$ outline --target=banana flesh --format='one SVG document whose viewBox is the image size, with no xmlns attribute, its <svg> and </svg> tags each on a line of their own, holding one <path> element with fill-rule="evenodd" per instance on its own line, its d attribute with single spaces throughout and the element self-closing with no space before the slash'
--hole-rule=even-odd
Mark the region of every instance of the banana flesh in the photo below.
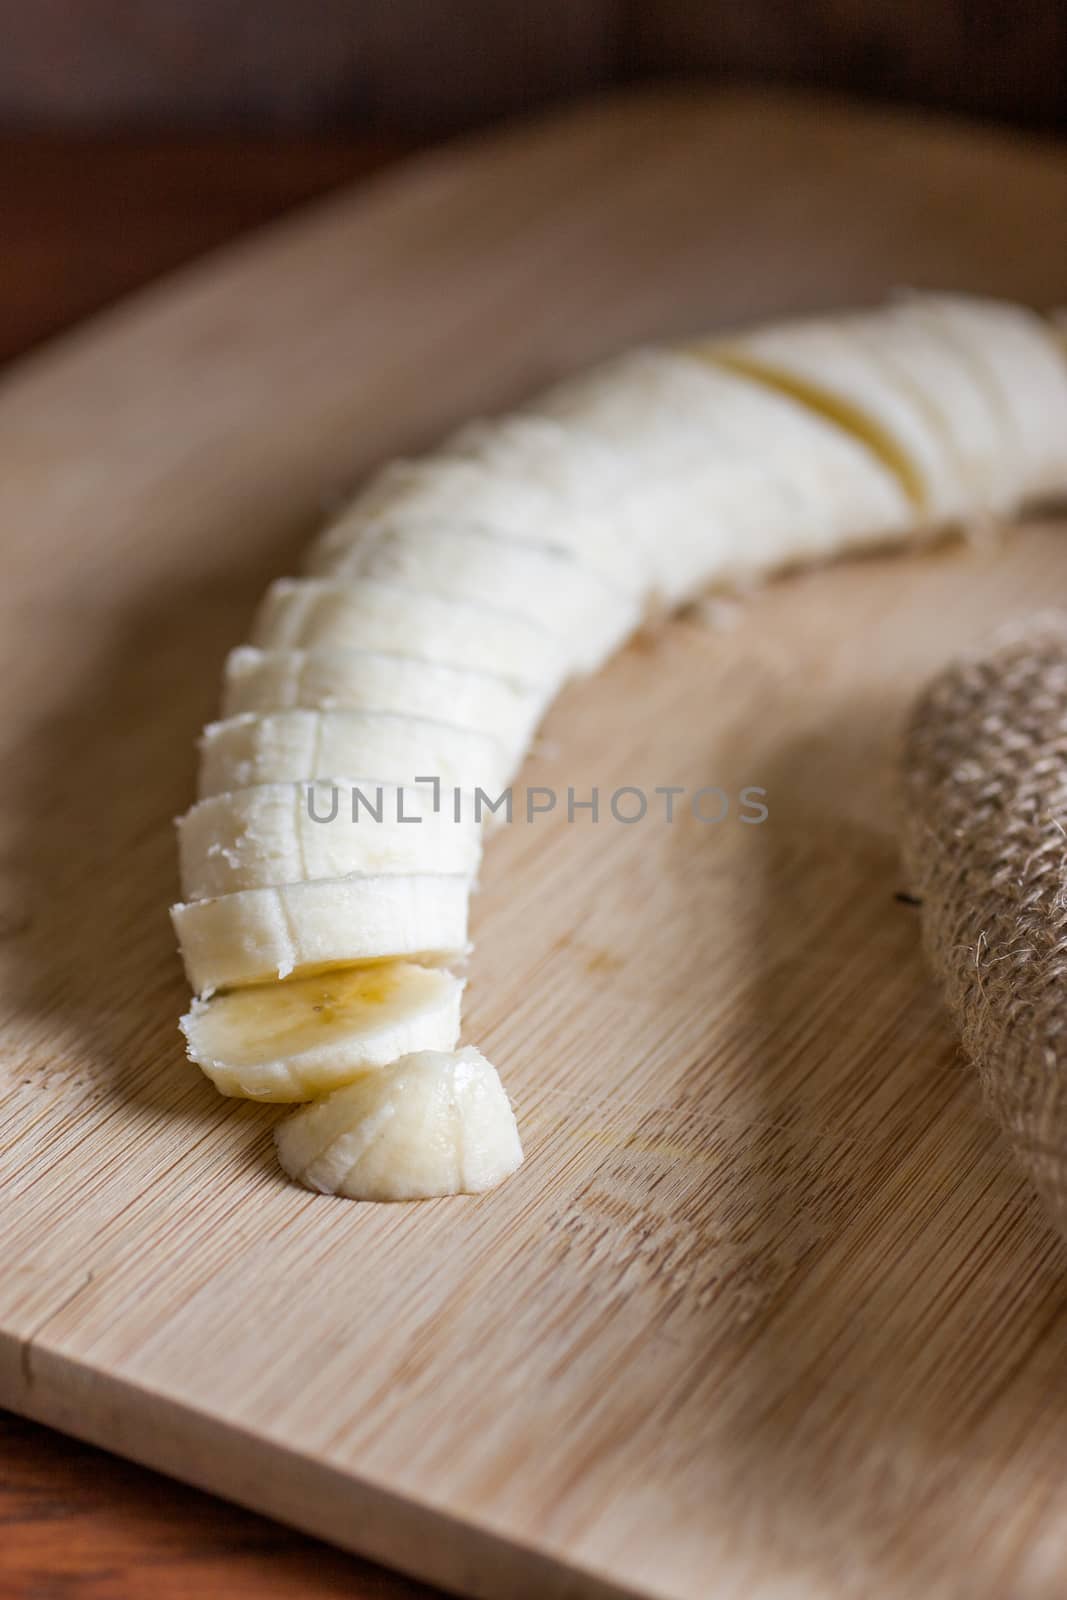
<svg viewBox="0 0 1067 1600">
<path fill-rule="evenodd" d="M 412 649 L 426 660 L 459 667 L 469 666 L 510 677 L 522 685 L 557 688 L 567 673 L 567 640 L 522 617 L 378 579 L 354 581 L 309 578 L 277 580 L 270 588 L 252 627 L 252 643 L 264 649 L 359 647 L 382 650 Z"/>
<path fill-rule="evenodd" d="M 509 781 L 515 761 L 501 742 L 477 730 L 386 712 L 364 712 L 345 709 L 305 710 L 245 714 L 207 726 L 202 739 L 199 790 L 202 799 L 264 784 L 337 778 L 349 774 L 372 774 L 380 780 L 410 787 L 421 776 L 436 776 L 444 786 L 472 789 L 478 786 L 494 791 Z"/>
<path fill-rule="evenodd" d="M 323 968 L 346 966 L 396 957 L 453 960 L 467 953 L 468 876 L 439 873 L 416 875 L 362 875 L 245 890 L 175 906 L 171 915 L 192 989 L 203 998 L 221 989 L 261 983 Z"/>
<path fill-rule="evenodd" d="M 232 990 L 207 1000 L 196 1000 L 181 1022 L 189 1055 L 224 1095 L 278 1102 L 302 1101 L 318 1097 L 370 1070 L 380 1068 L 402 1056 L 425 1050 L 450 1051 L 458 1040 L 463 982 L 446 971 L 403 962 L 386 962 Z"/>
<path fill-rule="evenodd" d="M 446 597 L 511 611 L 542 628 L 566 637 L 571 670 L 594 671 L 635 629 L 643 612 L 640 597 L 611 586 L 562 550 L 498 539 L 482 531 L 443 527 L 429 539 L 418 527 L 389 530 L 353 543 L 334 557 L 332 576 L 350 581 L 382 578 Z"/>
<path fill-rule="evenodd" d="M 178 821 L 182 889 L 187 901 L 200 901 L 244 891 L 365 875 L 445 873 L 474 878 L 481 855 L 481 839 L 472 797 L 461 796 L 458 819 L 454 804 L 435 808 L 432 790 L 420 786 L 394 787 L 359 779 L 308 783 L 265 784 L 216 795 L 199 802 Z"/>
<path fill-rule="evenodd" d="M 487 1191 L 515 1171 L 524 1159 L 513 1110 L 494 1067 L 471 1047 L 452 1053 L 429 1052 L 407 1055 L 379 1071 L 368 1073 L 290 1116 L 275 1132 L 280 1163 L 290 1176 L 313 1190 L 365 1200 L 408 1200 Z"/>
<path fill-rule="evenodd" d="M 499 743 L 507 753 L 509 766 L 517 765 L 529 744 L 546 703 L 544 694 L 498 674 L 425 662 L 416 656 L 356 649 L 264 650 L 244 645 L 230 653 L 226 663 L 223 690 L 223 718 L 292 710 L 350 710 L 449 724 Z"/>
<path fill-rule="evenodd" d="M 204 731 L 199 802 L 179 822 L 184 902 L 171 911 L 196 1001 L 182 1024 L 191 1056 L 226 1095 L 312 1102 L 277 1130 L 284 1169 L 312 1188 L 362 1199 L 412 1198 L 485 1189 L 514 1170 L 522 1157 L 512 1110 L 494 1069 L 474 1049 L 456 1050 L 462 983 L 442 966 L 466 953 L 468 901 L 481 853 L 473 807 L 453 826 L 415 797 L 417 777 L 495 794 L 511 779 L 545 710 L 566 679 L 595 670 L 637 628 L 649 605 L 677 606 L 711 586 L 744 584 L 805 560 L 1005 514 L 1067 490 L 1067 341 L 1032 311 L 992 301 L 939 294 L 904 296 L 881 310 L 781 324 L 616 357 L 534 399 L 514 416 L 465 425 L 427 457 L 383 467 L 328 525 L 309 552 L 308 575 L 272 585 L 245 643 L 226 662 L 222 720 Z M 351 822 L 347 798 L 352 787 L 405 794 L 417 821 Z M 342 811 L 328 815 L 339 784 Z"/>
</svg>

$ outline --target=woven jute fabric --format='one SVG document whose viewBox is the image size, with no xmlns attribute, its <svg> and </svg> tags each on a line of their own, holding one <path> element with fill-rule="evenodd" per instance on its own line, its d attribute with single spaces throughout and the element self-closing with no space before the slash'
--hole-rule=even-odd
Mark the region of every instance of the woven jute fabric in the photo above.
<svg viewBox="0 0 1067 1600">
<path fill-rule="evenodd" d="M 993 641 L 986 652 L 951 666 L 929 685 L 914 709 L 904 744 L 903 851 L 911 888 L 921 901 L 925 949 L 958 1025 L 964 1048 L 976 1064 L 987 1099 L 1062 1232 L 1067 1236 L 1067 615 L 1042 617 Z"/>
</svg>

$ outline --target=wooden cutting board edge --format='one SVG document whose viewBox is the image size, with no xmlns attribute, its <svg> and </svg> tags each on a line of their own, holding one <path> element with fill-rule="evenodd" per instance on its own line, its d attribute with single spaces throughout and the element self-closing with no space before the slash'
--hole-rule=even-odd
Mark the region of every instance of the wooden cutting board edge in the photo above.
<svg viewBox="0 0 1067 1600">
<path fill-rule="evenodd" d="M 541 1550 L 419 1499 L 414 1502 L 366 1477 L 358 1478 L 276 1440 L 174 1402 L 118 1376 L 101 1374 L 59 1352 L 39 1348 L 34 1340 L 20 1341 L 0 1329 L 0 1403 L 4 1408 L 260 1513 L 370 1559 L 473 1600 L 560 1598 L 581 1594 L 582 1600 L 648 1600 L 649 1589 L 628 1589 L 575 1562 L 557 1560 Z"/>
</svg>

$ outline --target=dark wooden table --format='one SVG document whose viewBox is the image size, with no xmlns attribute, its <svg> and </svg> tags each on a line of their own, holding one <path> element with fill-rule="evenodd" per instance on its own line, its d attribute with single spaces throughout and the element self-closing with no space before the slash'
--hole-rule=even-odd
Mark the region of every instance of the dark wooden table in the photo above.
<svg viewBox="0 0 1067 1600">
<path fill-rule="evenodd" d="M 398 140 L 269 142 L 214 139 L 84 141 L 10 138 L 0 140 L 3 245 L 0 249 L 0 361 L 6 362 L 161 274 L 333 187 L 365 177 L 406 152 Z M 187 1596 L 303 1600 L 345 1595 L 346 1600 L 428 1600 L 436 1592 L 100 1451 L 0 1411 L 0 1598 L 43 1600 L 187 1600 Z"/>
</svg>

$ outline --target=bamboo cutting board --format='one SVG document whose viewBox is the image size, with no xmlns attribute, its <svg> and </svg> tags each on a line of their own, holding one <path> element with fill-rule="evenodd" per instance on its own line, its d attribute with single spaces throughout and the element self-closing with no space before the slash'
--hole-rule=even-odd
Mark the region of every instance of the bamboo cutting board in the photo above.
<svg viewBox="0 0 1067 1600">
<path fill-rule="evenodd" d="M 501 1600 L 563 1596 L 1039 1599 L 1067 1589 L 1067 1263 L 987 1125 L 920 961 L 915 910 L 900 901 L 891 794 L 893 740 L 914 687 L 955 649 L 1067 591 L 1065 528 L 1038 523 L 984 548 L 871 558 L 773 584 L 714 628 L 679 620 L 558 702 L 522 781 L 608 795 L 620 785 L 767 789 L 767 823 L 617 822 L 542 818 L 491 841 L 476 909 L 467 1032 L 499 1065 L 518 1107 L 528 1160 L 515 1180 L 482 1198 L 379 1209 L 308 1195 L 281 1180 L 272 1157 L 272 1110 L 223 1101 L 184 1061 L 175 1023 L 186 997 L 164 908 L 177 891 L 171 819 L 193 795 L 195 732 L 214 711 L 219 667 L 269 577 L 288 569 L 328 500 L 377 461 L 628 342 L 875 297 L 903 283 L 997 291 L 1042 304 L 1067 302 L 1067 160 L 1061 150 L 802 101 L 676 93 L 613 102 L 432 156 L 168 282 L 12 372 L 0 393 L 0 519 L 5 547 L 0 954 L 3 980 L 0 1253 L 0 1402 L 456 1590 Z"/>
</svg>

